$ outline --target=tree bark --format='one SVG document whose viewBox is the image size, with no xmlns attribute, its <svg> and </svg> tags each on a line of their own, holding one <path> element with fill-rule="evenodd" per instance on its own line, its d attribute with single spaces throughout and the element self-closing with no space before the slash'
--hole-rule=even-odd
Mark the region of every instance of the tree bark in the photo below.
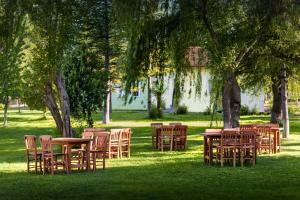
<svg viewBox="0 0 300 200">
<path fill-rule="evenodd" d="M 4 105 L 4 115 L 3 122 L 3 126 L 6 127 L 8 126 L 8 109 L 9 99 L 8 95 L 5 96 Z"/>
<path fill-rule="evenodd" d="M 283 138 L 288 138 L 289 136 L 289 123 L 288 106 L 288 95 L 287 90 L 288 92 L 287 84 L 288 82 L 286 73 L 286 69 L 284 68 L 283 68 L 281 76 L 281 92 L 282 102 L 283 126 L 284 129 L 283 134 Z"/>
<path fill-rule="evenodd" d="M 223 112 L 223 116 L 224 128 L 232 128 L 239 127 L 240 110 L 241 102 L 240 88 L 236 79 L 236 77 L 233 72 L 229 72 L 223 86 L 222 99 Z"/>
<path fill-rule="evenodd" d="M 272 83 L 273 102 L 271 112 L 271 118 L 270 122 L 273 123 L 279 123 L 281 119 L 282 102 L 281 91 L 281 80 L 275 77 L 271 77 Z"/>
<path fill-rule="evenodd" d="M 148 115 L 150 118 L 150 114 L 152 103 L 151 99 L 152 97 L 152 87 L 151 76 L 148 76 L 147 85 L 148 94 L 146 95 L 148 95 L 147 98 L 147 105 Z"/>
<path fill-rule="evenodd" d="M 60 97 L 61 112 L 62 116 L 63 126 L 63 136 L 66 137 L 72 137 L 71 123 L 70 120 L 70 106 L 69 97 L 67 93 L 65 83 L 61 72 L 57 72 L 56 77 L 56 86 L 58 90 Z"/>
<path fill-rule="evenodd" d="M 53 91 L 51 82 L 49 80 L 46 85 L 46 95 L 45 102 L 47 107 L 50 111 L 56 124 L 56 126 L 59 132 L 63 135 L 63 123 L 59 110 L 58 105 L 57 105 Z"/>
<path fill-rule="evenodd" d="M 162 118 L 162 95 L 161 91 L 158 91 L 156 95 L 157 97 L 157 105 L 158 117 L 161 118 Z"/>
<path fill-rule="evenodd" d="M 110 54 L 110 50 L 109 45 L 110 47 L 109 40 L 109 25 L 108 6 L 108 1 L 106 0 L 104 2 L 105 11 L 104 12 L 104 54 L 104 67 L 108 74 L 110 74 L 110 65 L 109 61 L 110 57 L 109 52 Z M 111 89 L 111 83 L 110 76 L 107 83 L 108 89 L 108 90 L 105 95 L 104 109 L 103 118 L 103 123 L 105 124 L 109 124 L 110 122 L 110 94 L 109 96 Z"/>
</svg>

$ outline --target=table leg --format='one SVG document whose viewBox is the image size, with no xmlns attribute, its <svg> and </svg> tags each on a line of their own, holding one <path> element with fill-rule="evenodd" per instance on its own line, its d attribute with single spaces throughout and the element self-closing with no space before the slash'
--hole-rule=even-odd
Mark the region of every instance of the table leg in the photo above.
<svg viewBox="0 0 300 200">
<path fill-rule="evenodd" d="M 90 142 L 86 144 L 86 160 L 87 158 L 86 165 L 87 165 L 86 168 L 88 172 L 90 169 Z"/>
<path fill-rule="evenodd" d="M 66 155 L 67 161 L 67 174 L 70 174 L 71 172 L 71 147 L 69 144 L 65 146 L 67 146 L 66 152 L 67 150 L 66 154 L 68 155 Z"/>
</svg>

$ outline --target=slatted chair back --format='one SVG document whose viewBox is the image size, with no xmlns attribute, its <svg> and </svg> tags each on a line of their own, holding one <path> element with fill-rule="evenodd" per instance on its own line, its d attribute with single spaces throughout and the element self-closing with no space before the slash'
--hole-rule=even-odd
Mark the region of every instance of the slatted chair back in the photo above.
<svg viewBox="0 0 300 200">
<path fill-rule="evenodd" d="M 119 142 L 119 138 L 120 134 L 123 130 L 124 129 L 111 129 L 109 140 L 110 143 L 117 143 Z"/>
<path fill-rule="evenodd" d="M 92 139 L 94 135 L 94 132 L 88 131 L 84 131 L 82 134 L 82 138 L 85 139 Z"/>
<path fill-rule="evenodd" d="M 241 130 L 240 137 L 240 145 L 243 146 L 247 146 L 251 145 L 255 146 L 256 144 L 257 132 L 255 131 L 243 130 L 242 132 Z"/>
<path fill-rule="evenodd" d="M 50 135 L 42 135 L 39 137 L 41 145 L 42 153 L 48 153 L 53 152 L 52 145 L 51 146 L 52 136 Z"/>
<path fill-rule="evenodd" d="M 150 126 L 154 128 L 157 128 L 163 126 L 163 123 L 151 123 Z"/>
<path fill-rule="evenodd" d="M 226 130 L 226 129 L 222 131 L 220 143 L 221 146 L 237 146 L 239 143 L 240 142 L 238 138 L 239 134 L 239 131 L 235 130 Z"/>
<path fill-rule="evenodd" d="M 32 153 L 36 154 L 37 152 L 36 137 L 35 135 L 25 135 L 24 137 L 26 150 L 27 154 Z"/>
<path fill-rule="evenodd" d="M 173 133 L 174 137 L 176 135 L 182 136 L 186 136 L 187 134 L 187 126 L 185 125 L 175 125 L 173 129 Z"/>
<path fill-rule="evenodd" d="M 241 125 L 240 126 L 240 131 L 248 130 L 249 131 L 253 131 L 257 129 L 256 125 L 252 124 L 243 124 Z"/>
<path fill-rule="evenodd" d="M 125 128 L 121 131 L 120 140 L 121 138 L 121 142 L 126 142 L 130 141 L 131 137 L 131 128 Z"/>
<path fill-rule="evenodd" d="M 107 146 L 109 138 L 109 134 L 106 132 L 97 132 L 97 134 L 93 137 L 95 137 L 94 140 L 95 141 L 94 144 L 93 149 L 96 150 L 106 151 L 107 150 Z"/>
<path fill-rule="evenodd" d="M 170 125 L 165 125 L 161 126 L 158 130 L 159 130 L 159 147 L 163 152 L 164 146 L 169 147 L 170 147 L 171 152 L 172 151 L 173 145 L 173 134 L 174 126 Z"/>
<path fill-rule="evenodd" d="M 106 131 L 105 128 L 86 128 L 85 127 L 84 132 L 95 132 L 102 131 Z"/>
<path fill-rule="evenodd" d="M 279 124 L 273 123 L 268 123 L 263 125 L 268 126 L 272 128 L 279 128 Z"/>
<path fill-rule="evenodd" d="M 222 133 L 222 129 L 205 129 L 205 133 Z"/>
<path fill-rule="evenodd" d="M 260 125 L 258 126 L 257 127 L 257 132 L 263 137 L 269 137 L 270 136 L 271 128 L 272 127 L 264 125 Z"/>
</svg>

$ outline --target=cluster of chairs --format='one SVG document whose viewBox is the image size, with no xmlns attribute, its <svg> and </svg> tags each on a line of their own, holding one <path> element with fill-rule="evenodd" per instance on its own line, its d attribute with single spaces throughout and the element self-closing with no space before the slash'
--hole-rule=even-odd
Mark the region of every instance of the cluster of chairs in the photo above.
<svg viewBox="0 0 300 200">
<path fill-rule="evenodd" d="M 130 158 L 130 152 L 131 130 L 130 128 L 118 129 L 111 129 L 110 131 L 100 128 L 89 128 L 84 130 L 82 134 L 82 138 L 87 139 L 91 139 L 90 150 L 90 164 L 94 172 L 98 163 L 102 163 L 102 168 L 105 169 L 105 159 L 114 157 L 119 158 L 123 158 L 124 156 Z M 67 159 L 66 151 L 65 147 L 62 147 L 61 153 L 54 152 L 53 146 L 51 142 L 53 137 L 49 135 L 43 135 L 39 136 L 40 143 L 41 145 L 41 149 L 38 149 L 37 144 L 37 139 L 35 135 L 25 135 L 24 137 L 26 150 L 27 164 L 27 169 L 28 173 L 33 167 L 37 174 L 39 170 L 44 174 L 49 171 L 53 174 L 60 166 L 65 170 L 67 166 L 66 158 Z M 83 169 L 87 162 L 86 145 L 82 145 L 78 148 L 71 149 L 71 162 L 76 164 L 76 166 L 82 166 L 77 169 Z"/>
<path fill-rule="evenodd" d="M 248 159 L 254 166 L 256 163 L 257 153 L 267 152 L 272 153 L 276 151 L 276 145 L 273 144 L 276 140 L 274 134 L 271 133 L 273 128 L 279 128 L 277 124 L 264 124 L 260 125 L 252 124 L 245 124 L 247 125 L 242 125 L 238 128 L 232 129 L 206 129 L 206 133 L 212 132 L 213 133 L 221 133 L 221 139 L 215 139 L 212 141 L 213 149 L 215 146 L 216 152 L 214 156 L 221 165 L 222 167 L 224 163 L 232 163 L 235 167 L 238 160 L 240 162 L 242 167 Z"/>
<path fill-rule="evenodd" d="M 151 123 L 150 125 L 152 129 L 152 146 L 162 151 L 167 147 L 170 151 L 178 149 L 184 149 L 185 151 L 187 144 L 187 126 L 180 123 L 169 123 L 169 125 L 163 125 L 163 123 Z"/>
</svg>

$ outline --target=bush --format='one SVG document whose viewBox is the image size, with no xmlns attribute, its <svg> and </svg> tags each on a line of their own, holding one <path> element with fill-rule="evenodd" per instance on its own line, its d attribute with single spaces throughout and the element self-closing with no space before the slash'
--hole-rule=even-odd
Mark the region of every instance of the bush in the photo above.
<svg viewBox="0 0 300 200">
<path fill-rule="evenodd" d="M 208 105 L 203 113 L 205 115 L 210 115 L 212 113 L 210 105 L 209 107 Z"/>
<path fill-rule="evenodd" d="M 178 114 L 187 114 L 188 113 L 188 109 L 187 106 L 183 105 L 182 105 L 178 106 L 178 107 L 175 113 Z"/>
<path fill-rule="evenodd" d="M 240 109 L 240 115 L 248 115 L 249 113 L 249 107 L 245 105 L 242 105 Z"/>
<path fill-rule="evenodd" d="M 250 114 L 255 115 L 259 114 L 259 112 L 257 108 L 255 107 L 254 106 L 251 110 Z"/>
<path fill-rule="evenodd" d="M 153 105 L 153 107 L 152 105 L 149 113 L 149 117 L 150 119 L 154 119 L 158 118 L 158 108 L 157 110 L 156 106 Z"/>
<path fill-rule="evenodd" d="M 0 103 L 0 110 L 3 110 L 4 108 L 4 104 Z"/>
</svg>

